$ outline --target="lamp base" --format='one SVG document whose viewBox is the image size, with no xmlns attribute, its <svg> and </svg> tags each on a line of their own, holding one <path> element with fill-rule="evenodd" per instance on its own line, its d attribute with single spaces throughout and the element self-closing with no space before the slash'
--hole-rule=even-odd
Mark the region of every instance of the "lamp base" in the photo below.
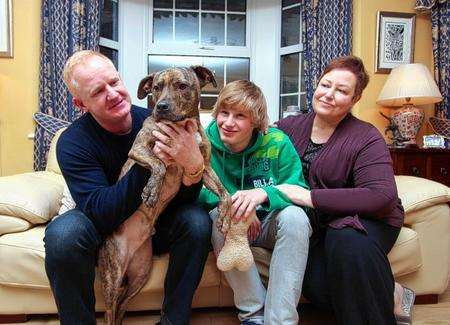
<svg viewBox="0 0 450 325">
<path fill-rule="evenodd" d="M 424 111 L 416 107 L 411 104 L 407 104 L 402 108 L 394 113 L 391 118 L 393 122 L 398 128 L 398 130 L 402 138 L 406 139 L 406 141 L 402 141 L 402 145 L 407 146 L 417 146 L 416 136 L 421 127 L 425 116 Z"/>
</svg>

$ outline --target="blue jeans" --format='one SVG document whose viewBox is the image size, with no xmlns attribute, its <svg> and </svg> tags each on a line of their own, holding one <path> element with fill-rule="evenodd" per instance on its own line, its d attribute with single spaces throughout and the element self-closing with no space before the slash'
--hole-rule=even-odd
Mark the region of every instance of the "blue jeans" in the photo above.
<svg viewBox="0 0 450 325">
<path fill-rule="evenodd" d="M 75 209 L 67 212 L 54 220 L 47 226 L 44 239 L 46 256 L 45 261 L 46 270 L 57 306 L 61 324 L 95 324 L 95 303 L 94 288 L 95 268 L 97 261 L 97 254 L 103 240 L 91 220 L 79 210 Z M 162 324 L 189 324 L 192 298 L 201 278 L 210 247 L 211 221 L 208 214 L 201 208 L 195 205 L 184 205 L 169 213 L 163 213 L 156 224 L 156 234 L 152 237 L 154 254 L 170 253 L 169 264 L 165 280 L 164 297 L 161 320 Z"/>
<path fill-rule="evenodd" d="M 308 256 L 309 240 L 312 230 L 308 217 L 302 208 L 293 205 L 280 210 L 275 210 L 261 218 L 262 231 L 255 241 L 251 242 L 251 246 L 261 247 L 272 250 L 269 272 L 269 281 L 267 291 L 264 287 L 255 264 L 254 263 L 248 271 L 242 272 L 235 269 L 224 272 L 225 277 L 233 290 L 235 304 L 239 311 L 238 317 L 242 323 L 263 324 L 278 324 L 285 325 L 298 324 L 299 320 L 297 307 L 301 294 L 302 284 Z M 217 255 L 224 244 L 225 238 L 218 230 L 216 226 L 217 215 L 217 209 L 211 211 L 210 216 L 213 221 L 212 243 Z"/>
</svg>

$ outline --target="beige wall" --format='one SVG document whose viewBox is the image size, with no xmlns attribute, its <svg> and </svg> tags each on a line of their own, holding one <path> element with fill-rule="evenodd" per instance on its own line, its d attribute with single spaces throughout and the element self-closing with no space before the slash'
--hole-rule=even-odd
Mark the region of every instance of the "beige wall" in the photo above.
<svg viewBox="0 0 450 325">
<path fill-rule="evenodd" d="M 31 171 L 33 166 L 33 142 L 26 136 L 34 131 L 34 124 L 32 118 L 32 114 L 37 111 L 38 99 L 39 54 L 40 40 L 40 0 L 21 0 L 13 2 L 13 28 L 14 58 L 0 58 L 0 175 L 8 175 L 20 172 Z"/>
<path fill-rule="evenodd" d="M 391 115 L 394 110 L 383 108 L 375 103 L 388 75 L 389 74 L 375 74 L 375 65 L 376 21 L 377 11 L 390 11 L 408 13 L 414 13 L 414 6 L 415 0 L 354 0 L 353 41 L 353 53 L 362 58 L 369 73 L 370 77 L 369 85 L 365 91 L 361 100 L 353 110 L 355 116 L 372 123 L 383 133 L 387 122 L 379 113 L 380 109 L 387 115 Z M 431 33 L 431 23 L 428 16 L 417 15 L 415 32 L 414 63 L 423 63 L 433 72 L 432 46 Z M 432 106 L 428 105 L 422 107 L 425 109 L 426 119 L 434 113 Z M 420 138 L 427 130 L 426 121 L 419 134 Z"/>
<path fill-rule="evenodd" d="M 34 132 L 34 124 L 32 120 L 32 114 L 38 109 L 38 87 L 40 32 L 40 0 L 20 0 L 14 1 L 14 59 L 0 58 L 0 175 L 8 175 L 32 170 L 33 148 L 32 140 L 27 139 L 28 134 Z M 414 0 L 354 0 L 354 54 L 360 56 L 365 62 L 371 77 L 371 81 L 360 102 L 354 109 L 355 115 L 374 124 L 383 132 L 386 122 L 378 113 L 380 108 L 375 102 L 387 76 L 383 74 L 374 74 L 374 61 L 376 26 L 376 14 L 378 10 L 404 12 L 413 12 Z M 432 69 L 431 30 L 431 25 L 428 17 L 418 16 L 416 22 L 414 62 L 424 63 Z M 428 116 L 433 114 L 430 107 L 426 112 Z M 391 113 L 390 109 L 384 112 Z"/>
</svg>

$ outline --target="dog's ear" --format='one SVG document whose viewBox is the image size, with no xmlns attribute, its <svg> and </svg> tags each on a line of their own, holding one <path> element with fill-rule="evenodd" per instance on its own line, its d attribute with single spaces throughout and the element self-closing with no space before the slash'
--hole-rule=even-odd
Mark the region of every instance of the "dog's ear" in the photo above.
<svg viewBox="0 0 450 325">
<path fill-rule="evenodd" d="M 143 99 L 144 98 L 151 93 L 151 89 L 155 73 L 152 73 L 140 81 L 138 88 L 137 96 L 139 99 Z"/>
<path fill-rule="evenodd" d="M 191 68 L 195 73 L 197 76 L 200 82 L 200 88 L 203 88 L 206 84 L 211 83 L 215 87 L 217 87 L 217 83 L 214 76 L 213 72 L 207 68 L 197 65 L 195 66 L 191 66 Z"/>
</svg>

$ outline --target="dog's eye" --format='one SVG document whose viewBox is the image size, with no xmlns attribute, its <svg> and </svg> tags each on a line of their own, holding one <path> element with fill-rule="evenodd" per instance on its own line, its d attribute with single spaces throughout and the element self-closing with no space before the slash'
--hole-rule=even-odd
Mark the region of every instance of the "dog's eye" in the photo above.
<svg viewBox="0 0 450 325">
<path fill-rule="evenodd" d="M 178 86 L 179 89 L 182 90 L 186 90 L 188 87 L 188 85 L 184 83 L 180 83 Z"/>
<path fill-rule="evenodd" d="M 159 87 L 156 85 L 154 85 L 152 90 L 156 92 L 159 91 Z"/>
</svg>

